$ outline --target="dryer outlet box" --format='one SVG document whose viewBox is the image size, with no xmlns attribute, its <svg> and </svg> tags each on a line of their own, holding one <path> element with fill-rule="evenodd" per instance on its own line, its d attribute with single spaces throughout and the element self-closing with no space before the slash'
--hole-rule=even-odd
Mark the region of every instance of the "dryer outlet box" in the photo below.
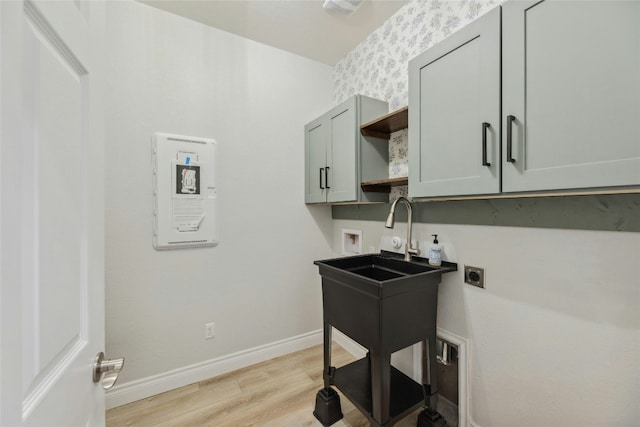
<svg viewBox="0 0 640 427">
<path fill-rule="evenodd" d="M 485 286 L 484 269 L 479 267 L 467 266 L 465 264 L 464 268 L 465 282 L 469 284 L 480 288 L 484 288 Z"/>
</svg>

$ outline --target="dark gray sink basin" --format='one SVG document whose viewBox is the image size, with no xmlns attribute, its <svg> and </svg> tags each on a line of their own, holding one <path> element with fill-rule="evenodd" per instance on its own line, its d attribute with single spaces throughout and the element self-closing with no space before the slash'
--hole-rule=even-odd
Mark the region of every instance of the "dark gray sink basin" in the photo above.
<svg viewBox="0 0 640 427">
<path fill-rule="evenodd" d="M 382 339 L 388 347 L 394 351 L 425 338 L 435 331 L 436 311 L 438 285 L 441 281 L 442 274 L 457 270 L 457 264 L 445 262 L 439 267 L 430 266 L 426 259 L 417 257 L 410 262 L 404 261 L 403 255 L 384 251 L 379 254 L 370 254 L 315 261 L 322 278 L 323 300 L 323 310 L 325 322 L 333 325 L 368 349 L 376 348 Z"/>
<path fill-rule="evenodd" d="M 383 297 L 405 292 L 416 286 L 421 287 L 429 283 L 439 283 L 441 274 L 457 270 L 457 264 L 453 263 L 443 262 L 441 266 L 435 267 L 428 265 L 428 261 L 423 258 L 416 257 L 410 262 L 404 261 L 403 256 L 392 252 L 383 251 L 379 254 L 370 254 L 323 260 L 313 262 L 319 266 L 321 276 L 327 276 L 339 282 L 379 297 Z"/>
<path fill-rule="evenodd" d="M 316 262 L 359 275 L 380 282 L 401 278 L 433 271 L 441 271 L 441 267 L 433 267 L 424 263 L 416 262 L 407 262 L 402 259 L 397 259 L 389 255 L 374 254 L 369 255 L 355 256 Z"/>
</svg>

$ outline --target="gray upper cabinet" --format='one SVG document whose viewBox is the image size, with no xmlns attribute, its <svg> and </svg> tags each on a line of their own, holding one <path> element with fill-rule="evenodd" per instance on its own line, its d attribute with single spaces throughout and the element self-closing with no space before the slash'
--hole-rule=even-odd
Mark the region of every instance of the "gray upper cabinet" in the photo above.
<svg viewBox="0 0 640 427">
<path fill-rule="evenodd" d="M 551 1 L 513 1 L 503 4 L 503 69 L 503 192 L 640 185 L 640 1 Z"/>
<path fill-rule="evenodd" d="M 364 193 L 360 187 L 360 182 L 365 181 L 388 178 L 388 142 L 377 138 L 365 137 L 360 134 L 360 124 L 371 120 L 388 112 L 388 106 L 386 102 L 360 95 L 355 95 L 305 126 L 305 203 L 388 202 L 388 195 L 383 193 Z"/>
<path fill-rule="evenodd" d="M 499 6 L 409 62 L 409 196 L 415 197 L 496 193 L 500 190 L 500 9 Z"/>
<path fill-rule="evenodd" d="M 323 183 L 326 179 L 327 156 L 326 135 L 327 124 L 321 120 L 317 120 L 305 126 L 305 203 L 321 203 L 326 202 L 326 191 Z"/>
</svg>

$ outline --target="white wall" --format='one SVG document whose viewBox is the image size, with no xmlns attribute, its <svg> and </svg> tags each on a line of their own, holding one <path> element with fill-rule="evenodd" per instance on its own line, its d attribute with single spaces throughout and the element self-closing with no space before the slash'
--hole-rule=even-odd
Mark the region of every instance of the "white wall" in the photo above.
<svg viewBox="0 0 640 427">
<path fill-rule="evenodd" d="M 640 417 L 638 398 L 640 391 L 640 233 L 605 232 L 459 225 L 415 224 L 414 238 L 428 242 L 430 234 L 437 233 L 444 248 L 444 259 L 458 263 L 461 271 L 464 264 L 485 268 L 487 285 L 484 290 L 464 285 L 462 271 L 445 275 L 439 291 L 438 327 L 467 338 L 470 342 L 469 407 L 471 425 L 483 426 L 636 426 Z M 406 104 L 407 61 L 499 3 L 494 1 L 450 1 L 412 0 L 334 68 L 335 98 L 338 102 L 355 92 L 390 101 L 392 110 Z M 363 230 L 363 248 L 378 247 L 384 233 L 405 237 L 406 229 L 399 223 L 393 231 L 385 231 L 383 222 L 334 220 L 334 254 L 340 254 L 340 232 L 342 228 Z M 391 170 L 406 161 L 406 135 L 400 135 L 390 146 Z"/>
<path fill-rule="evenodd" d="M 126 363 L 119 382 L 121 386 L 176 369 L 321 329 L 321 294 L 319 276 L 312 260 L 330 257 L 332 244 L 330 208 L 304 206 L 304 124 L 332 107 L 332 68 L 128 0 L 107 3 L 108 63 L 106 174 L 106 278 L 107 352 L 111 357 L 126 356 Z M 152 133 L 157 131 L 215 138 L 219 144 L 219 245 L 213 248 L 155 251 L 152 246 L 152 178 L 150 144 Z M 204 341 L 204 323 L 216 322 L 216 338 Z"/>
<path fill-rule="evenodd" d="M 634 426 L 640 418 L 640 409 L 637 405 L 640 385 L 640 233 L 630 233 L 433 224 L 414 224 L 413 235 L 426 248 L 431 234 L 437 234 L 444 247 L 443 259 L 459 263 L 459 272 L 445 274 L 439 289 L 438 327 L 468 339 L 470 358 L 469 386 L 470 400 L 470 421 L 479 426 L 587 426 L 591 425 Z M 405 223 L 397 224 L 395 230 L 385 230 L 383 222 L 334 220 L 334 252 L 340 253 L 339 236 L 342 228 L 363 230 L 363 247 L 375 246 L 378 250 L 381 236 L 406 236 Z M 480 289 L 464 284 L 463 264 L 486 268 L 486 289 Z"/>
</svg>

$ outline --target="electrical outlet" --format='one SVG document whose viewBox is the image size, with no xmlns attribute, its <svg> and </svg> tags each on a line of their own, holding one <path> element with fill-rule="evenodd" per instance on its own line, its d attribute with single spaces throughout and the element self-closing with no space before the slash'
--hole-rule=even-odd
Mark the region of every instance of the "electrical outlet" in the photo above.
<svg viewBox="0 0 640 427">
<path fill-rule="evenodd" d="M 205 339 L 211 339 L 215 337 L 215 323 L 213 322 L 211 323 L 209 323 L 205 324 Z"/>
<path fill-rule="evenodd" d="M 464 268 L 465 282 L 471 285 L 481 288 L 485 288 L 484 274 L 484 270 L 483 268 L 468 266 L 465 265 Z"/>
</svg>

